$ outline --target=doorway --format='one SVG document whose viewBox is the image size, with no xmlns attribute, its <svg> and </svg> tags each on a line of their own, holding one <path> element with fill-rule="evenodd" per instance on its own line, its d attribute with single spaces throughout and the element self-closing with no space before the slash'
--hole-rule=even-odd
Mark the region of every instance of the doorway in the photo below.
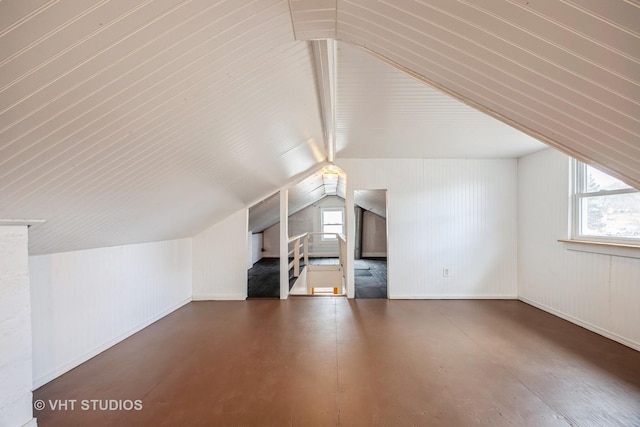
<svg viewBox="0 0 640 427">
<path fill-rule="evenodd" d="M 290 269 L 294 282 L 290 289 L 290 295 L 343 295 L 345 291 L 345 272 L 344 268 L 346 257 L 345 216 L 345 204 L 346 176 L 340 168 L 331 164 L 319 170 L 305 179 L 289 190 L 288 220 Z"/>
<path fill-rule="evenodd" d="M 354 191 L 355 227 L 354 272 L 355 298 L 388 298 L 387 247 L 387 190 L 383 189 Z"/>
<path fill-rule="evenodd" d="M 249 249 L 248 258 L 247 291 L 247 298 L 280 298 L 280 273 L 279 240 L 280 200 L 280 194 L 276 193 L 249 208 L 248 245 Z"/>
</svg>

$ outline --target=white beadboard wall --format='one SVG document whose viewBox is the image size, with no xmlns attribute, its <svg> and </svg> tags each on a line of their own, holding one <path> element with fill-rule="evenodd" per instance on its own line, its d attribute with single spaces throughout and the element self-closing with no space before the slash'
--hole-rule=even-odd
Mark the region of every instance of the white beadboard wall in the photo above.
<svg viewBox="0 0 640 427">
<path fill-rule="evenodd" d="M 516 234 L 516 195 L 517 161 L 512 159 L 488 160 L 375 159 L 339 159 L 336 163 L 347 172 L 347 220 L 349 241 L 353 246 L 353 191 L 360 189 L 387 189 L 388 265 L 388 293 L 390 298 L 516 298 L 517 279 Z M 449 268 L 450 277 L 443 277 L 443 268 Z M 353 284 L 353 272 L 349 271 L 349 282 Z"/>
<path fill-rule="evenodd" d="M 568 238 L 568 222 L 570 205 L 569 186 L 570 162 L 568 157 L 552 149 L 550 149 L 520 158 L 518 170 L 518 260 L 519 270 L 518 291 L 519 299 L 636 349 L 640 351 L 640 311 L 637 306 L 640 299 L 640 259 L 568 250 L 568 245 L 556 241 Z"/>
<path fill-rule="evenodd" d="M 193 271 L 192 292 L 193 300 L 242 300 L 247 298 L 247 256 L 249 249 L 247 236 L 248 224 L 248 209 L 241 209 L 208 229 L 193 237 Z"/>
<path fill-rule="evenodd" d="M 253 234 L 252 232 L 248 232 L 248 244 L 250 245 L 248 249 L 248 263 L 247 268 L 250 268 L 263 257 L 262 251 L 263 243 L 263 233 L 259 233 Z"/>
<path fill-rule="evenodd" d="M 36 426 L 32 414 L 32 344 L 31 311 L 29 289 L 28 251 L 28 236 L 27 225 L 3 225 L 0 220 L 0 426 Z"/>
<path fill-rule="evenodd" d="M 386 235 L 387 231 L 386 226 L 386 219 L 369 211 L 364 211 L 363 216 L 362 257 L 386 257 L 387 253 L 386 247 L 387 247 Z"/>
<path fill-rule="evenodd" d="M 191 271 L 192 265 L 191 238 L 34 256 L 29 257 L 33 332 L 33 361 L 34 389 L 59 376 L 173 311 L 191 300 Z"/>
<path fill-rule="evenodd" d="M 289 216 L 288 227 L 289 225 L 289 236 L 295 236 L 309 232 L 321 232 L 321 212 L 322 208 L 345 208 L 345 202 L 343 198 L 336 196 L 326 196 L 301 210 Z M 280 224 L 279 222 L 264 230 L 263 246 L 265 250 L 263 257 L 275 258 L 279 257 L 280 233 Z M 326 242 L 316 239 L 314 242 L 314 253 L 318 256 L 334 256 L 337 250 L 337 244 L 334 242 Z"/>
</svg>

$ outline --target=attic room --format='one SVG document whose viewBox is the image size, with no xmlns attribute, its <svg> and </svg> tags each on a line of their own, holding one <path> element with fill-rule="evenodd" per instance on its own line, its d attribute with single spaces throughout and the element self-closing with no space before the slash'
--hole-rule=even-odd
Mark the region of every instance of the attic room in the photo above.
<svg viewBox="0 0 640 427">
<path fill-rule="evenodd" d="M 135 425 L 640 425 L 640 4 L 632 0 L 492 1 L 257 0 L 253 1 L 117 0 L 4 0 L 0 10 L 0 426 Z M 292 295 L 290 276 L 312 271 L 302 234 L 323 232 L 321 210 L 340 206 L 342 224 L 327 223 L 337 245 L 340 287 L 331 295 Z M 370 299 L 356 287 L 362 209 L 384 219 L 385 245 L 363 255 L 385 259 L 385 295 Z M 249 299 L 249 270 L 261 256 L 277 260 L 276 298 Z M 384 209 L 366 201 L 372 191 L 383 195 Z M 291 274 L 291 251 L 306 262 Z M 335 185 L 322 177 L 341 170 Z M 299 220 L 304 210 L 315 225 Z"/>
</svg>

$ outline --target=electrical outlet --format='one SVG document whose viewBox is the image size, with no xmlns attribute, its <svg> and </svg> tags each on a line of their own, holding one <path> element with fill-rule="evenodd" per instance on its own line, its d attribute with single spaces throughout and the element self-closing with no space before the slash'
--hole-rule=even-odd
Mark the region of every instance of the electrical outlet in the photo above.
<svg viewBox="0 0 640 427">
<path fill-rule="evenodd" d="M 449 268 L 443 268 L 443 277 L 450 277 L 450 273 Z"/>
</svg>

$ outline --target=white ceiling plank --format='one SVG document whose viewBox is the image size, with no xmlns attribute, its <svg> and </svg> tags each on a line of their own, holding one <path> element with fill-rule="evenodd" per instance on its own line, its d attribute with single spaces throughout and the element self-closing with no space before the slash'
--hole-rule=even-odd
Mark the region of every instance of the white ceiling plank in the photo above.
<svg viewBox="0 0 640 427">
<path fill-rule="evenodd" d="M 585 160 L 596 158 L 600 159 L 599 165 L 621 179 L 632 184 L 636 181 L 632 178 L 640 168 L 640 163 L 635 156 L 628 157 L 626 146 L 637 147 L 637 142 L 629 141 L 625 147 L 617 147 L 607 139 L 607 149 L 602 149 L 602 139 L 595 138 L 570 116 L 569 111 L 556 110 L 551 106 L 529 97 L 518 89 L 504 86 L 498 76 L 499 70 L 492 74 L 489 80 L 481 79 L 476 70 L 449 58 L 440 56 L 434 51 L 425 52 L 424 45 L 414 44 L 409 40 L 393 41 L 394 36 L 385 34 L 385 27 L 373 28 L 370 23 L 362 23 L 361 28 L 341 23 L 341 33 L 351 40 L 367 39 L 369 45 L 376 44 L 374 51 L 387 60 L 433 86 L 438 88 L 527 133 L 575 157 Z M 561 144 L 557 140 L 571 141 L 571 145 Z M 553 129 L 553 137 L 548 137 L 549 129 Z M 475 102 L 474 99 L 484 99 L 482 103 Z M 412 71 L 417 69 L 423 70 L 421 74 Z M 635 164 L 625 166 L 630 161 Z"/>
<path fill-rule="evenodd" d="M 398 0 L 390 3 L 361 0 L 291 0 L 215 1 L 145 0 L 80 2 L 0 1 L 0 217 L 46 219 L 31 232 L 31 253 L 45 253 L 190 236 L 264 195 L 299 181 L 300 206 L 319 196 L 324 187 L 300 179 L 326 162 L 323 127 L 327 128 L 316 85 L 313 55 L 307 43 L 296 40 L 336 38 L 344 48 L 337 59 L 334 132 L 338 157 L 516 157 L 542 146 L 530 136 L 596 165 L 632 184 L 640 185 L 640 8 L 637 2 L 621 0 L 497 0 Z M 335 192 L 344 196 L 345 182 L 339 179 Z"/>
<path fill-rule="evenodd" d="M 42 11 L 53 27 L 76 28 L 77 40 L 65 40 L 64 32 L 53 33 L 21 54 L 5 61 L 7 66 L 19 64 L 26 77 L 8 88 L 4 112 L 0 116 L 0 212 L 44 212 L 47 223 L 32 232 L 31 253 L 44 253 L 182 237 L 195 234 L 271 188 L 276 188 L 323 159 L 322 125 L 315 93 L 312 56 L 306 43 L 294 42 L 286 1 L 257 2 L 185 2 L 167 13 L 149 7 L 143 2 L 131 2 L 130 8 L 121 10 L 124 17 L 103 31 L 91 34 L 92 18 L 86 13 L 69 25 Z M 51 56 L 64 51 L 60 58 L 71 56 L 66 67 L 37 49 L 52 42 Z"/>
<path fill-rule="evenodd" d="M 470 157 L 511 158 L 541 149 L 545 146 L 530 137 L 462 103 L 423 84 L 355 47 L 339 42 L 338 47 L 338 75 L 337 144 L 339 157 L 362 158 L 407 157 L 430 158 L 466 158 Z"/>
<path fill-rule="evenodd" d="M 637 68 L 638 37 L 636 33 L 599 18 L 590 25 L 594 13 L 585 13 L 583 9 L 560 7 L 560 16 L 555 15 L 554 2 L 479 1 L 462 3 L 437 0 L 382 2 L 369 2 L 362 0 L 345 0 L 338 3 L 338 38 L 364 47 L 404 69 L 409 73 L 568 154 L 599 166 L 630 184 L 640 187 L 640 160 L 637 134 L 640 121 L 639 74 L 632 71 Z M 441 29 L 426 10 L 437 12 L 456 23 Z M 611 0 L 609 8 L 631 8 L 636 13 L 639 5 L 620 0 Z M 555 29 L 540 35 L 526 22 L 530 18 L 540 19 L 538 27 Z M 539 83 L 533 84 L 517 71 L 524 69 L 538 75 Z M 502 38 L 502 44 L 475 37 L 479 29 L 488 36 Z M 483 21 L 495 19 L 495 25 L 489 27 Z M 554 52 L 567 52 L 567 58 L 563 59 Z M 568 101 L 581 95 L 583 102 Z M 468 41 L 477 41 L 478 47 L 472 48 Z M 481 13 L 480 9 L 491 9 L 494 13 Z M 619 61 L 604 60 L 618 56 Z M 591 65 L 581 67 L 585 60 Z M 505 60 L 512 64 L 505 67 Z"/>
<path fill-rule="evenodd" d="M 296 40 L 315 40 L 332 38 L 336 38 L 336 14 L 337 0 L 289 0 L 290 7 L 295 36 Z"/>
<path fill-rule="evenodd" d="M 0 16 L 0 37 L 1 37 L 38 15 L 48 8 L 56 4 L 58 0 L 24 0 L 14 2 L 11 7 L 2 8 L 3 13 Z"/>
</svg>

